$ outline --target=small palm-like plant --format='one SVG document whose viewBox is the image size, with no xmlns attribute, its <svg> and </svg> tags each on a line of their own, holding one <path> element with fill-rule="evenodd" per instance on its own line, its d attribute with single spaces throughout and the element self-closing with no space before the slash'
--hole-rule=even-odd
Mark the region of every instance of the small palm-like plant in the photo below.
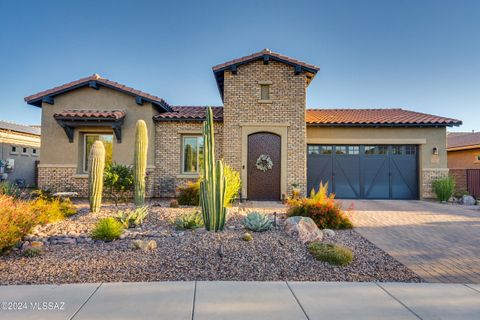
<svg viewBox="0 0 480 320">
<path fill-rule="evenodd" d="M 272 225 L 272 221 L 264 214 L 259 213 L 259 212 L 255 211 L 251 212 L 246 216 L 244 220 L 244 224 L 246 228 L 252 231 L 260 232 L 262 231 L 266 231 L 270 229 Z"/>
<path fill-rule="evenodd" d="M 104 218 L 99 220 L 95 226 L 91 233 L 91 237 L 97 240 L 112 241 L 118 238 L 122 233 L 124 229 L 122 223 L 112 217 L 107 217 L 109 218 Z"/>
</svg>

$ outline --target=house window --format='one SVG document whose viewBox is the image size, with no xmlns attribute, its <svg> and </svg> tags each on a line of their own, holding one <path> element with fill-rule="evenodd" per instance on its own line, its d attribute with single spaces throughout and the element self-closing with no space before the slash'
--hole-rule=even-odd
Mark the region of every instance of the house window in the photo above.
<svg viewBox="0 0 480 320">
<path fill-rule="evenodd" d="M 32 149 L 32 154 L 35 155 L 37 154 L 37 149 Z"/>
<path fill-rule="evenodd" d="M 261 92 L 261 100 L 268 101 L 266 100 L 270 100 L 270 85 L 266 84 L 262 84 L 261 86 L 260 84 Z"/>
<path fill-rule="evenodd" d="M 16 146 L 12 146 L 11 149 L 11 153 L 17 153 L 17 147 Z"/>
<path fill-rule="evenodd" d="M 88 173 L 88 161 L 90 152 L 94 142 L 98 140 L 103 142 L 105 149 L 105 165 L 112 163 L 113 149 L 113 134 L 84 134 L 83 161 L 83 171 Z"/>
<path fill-rule="evenodd" d="M 23 147 L 22 150 L 22 154 L 27 154 L 28 150 L 26 147 Z"/>
<path fill-rule="evenodd" d="M 182 173 L 191 174 L 199 173 L 201 168 L 203 165 L 203 136 L 183 136 L 182 159 Z"/>
<path fill-rule="evenodd" d="M 477 154 L 475 157 L 475 161 L 476 163 L 480 163 L 480 154 Z"/>
</svg>

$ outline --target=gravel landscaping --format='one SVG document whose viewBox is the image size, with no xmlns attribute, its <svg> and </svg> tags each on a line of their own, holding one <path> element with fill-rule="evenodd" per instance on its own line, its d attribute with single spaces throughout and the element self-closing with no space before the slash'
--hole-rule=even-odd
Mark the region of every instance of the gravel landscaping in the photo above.
<svg viewBox="0 0 480 320">
<path fill-rule="evenodd" d="M 344 267 L 334 266 L 315 260 L 304 245 L 285 234 L 281 226 L 285 217 L 281 209 L 276 209 L 279 227 L 263 233 L 249 232 L 254 236 L 252 241 L 242 241 L 245 230 L 241 223 L 245 214 L 252 209 L 230 208 L 226 230 L 218 234 L 207 232 L 203 229 L 176 231 L 171 222 L 181 214 L 193 211 L 193 208 L 167 208 L 168 202 L 152 203 L 150 213 L 141 228 L 127 230 L 119 240 L 107 243 L 90 239 L 89 234 L 98 218 L 115 215 L 116 210 L 113 205 L 108 205 L 98 214 L 89 213 L 86 203 L 79 203 L 79 213 L 66 220 L 36 229 L 25 246 L 34 241 L 42 242 L 43 255 L 25 258 L 19 248 L 0 258 L 0 284 L 34 284 L 92 282 L 133 281 L 189 280 L 243 280 L 272 281 L 276 280 L 323 281 L 389 281 L 422 282 L 418 276 L 354 231 L 350 230 L 335 231 L 335 236 L 324 237 L 324 242 L 340 244 L 351 249 L 354 254 L 353 263 Z M 133 239 L 155 240 L 158 248 L 148 251 L 136 250 L 131 247 Z M 261 209 L 264 213 L 273 214 L 274 209 Z M 219 255 L 221 243 L 224 250 Z"/>
</svg>

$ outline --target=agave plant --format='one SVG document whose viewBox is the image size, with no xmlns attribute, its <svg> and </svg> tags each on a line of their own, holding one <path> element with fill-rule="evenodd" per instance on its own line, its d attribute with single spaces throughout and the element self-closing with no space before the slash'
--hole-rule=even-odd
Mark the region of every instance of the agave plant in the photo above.
<svg viewBox="0 0 480 320">
<path fill-rule="evenodd" d="M 264 214 L 254 211 L 252 212 L 251 212 L 245 217 L 244 222 L 245 227 L 250 230 L 253 231 L 257 232 L 266 231 L 270 229 L 272 225 L 272 221 Z"/>
<path fill-rule="evenodd" d="M 143 222 L 143 221 L 148 214 L 148 206 L 141 206 L 143 207 L 139 207 L 134 210 L 128 209 L 124 211 L 119 211 L 117 214 L 117 218 L 122 224 L 125 228 L 128 228 L 140 226 Z"/>
</svg>

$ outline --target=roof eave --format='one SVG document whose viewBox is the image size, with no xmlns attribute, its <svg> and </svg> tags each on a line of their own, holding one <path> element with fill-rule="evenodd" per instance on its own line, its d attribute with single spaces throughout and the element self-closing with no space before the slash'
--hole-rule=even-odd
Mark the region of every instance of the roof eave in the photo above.
<svg viewBox="0 0 480 320">
<path fill-rule="evenodd" d="M 307 123 L 307 126 L 316 127 L 447 127 L 460 126 L 462 123 L 453 123 L 449 124 L 441 123 L 429 123 L 423 124 L 407 123 L 403 124 L 393 123 Z"/>
</svg>

